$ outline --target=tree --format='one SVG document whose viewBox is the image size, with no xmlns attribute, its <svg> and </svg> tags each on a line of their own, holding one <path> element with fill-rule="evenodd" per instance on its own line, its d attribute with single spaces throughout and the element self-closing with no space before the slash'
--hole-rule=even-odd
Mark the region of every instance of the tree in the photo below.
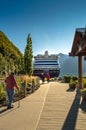
<svg viewBox="0 0 86 130">
<path fill-rule="evenodd" d="M 32 74 L 33 70 L 32 67 L 33 69 L 32 64 L 33 53 L 32 50 L 32 40 L 30 36 L 30 34 L 28 34 L 27 41 L 27 43 L 24 54 L 24 65 L 25 73 L 29 75 L 30 77 Z"/>
</svg>

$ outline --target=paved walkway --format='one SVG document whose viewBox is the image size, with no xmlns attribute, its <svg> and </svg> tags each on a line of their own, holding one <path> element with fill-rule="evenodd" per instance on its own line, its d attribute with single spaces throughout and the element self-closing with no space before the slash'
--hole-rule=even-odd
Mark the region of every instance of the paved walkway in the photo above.
<svg viewBox="0 0 86 130">
<path fill-rule="evenodd" d="M 0 112 L 3 111 L 0 114 L 0 130 L 86 130 L 86 103 L 81 101 L 79 93 L 76 92 L 76 89 L 75 91 L 71 91 L 68 86 L 68 84 L 61 83 L 57 82 L 52 82 L 41 85 L 40 87 L 37 91 L 32 94 L 21 100 L 20 105 L 20 107 L 18 107 L 18 102 L 14 103 L 15 107 L 13 109 L 5 111 L 4 108 L 0 108 Z"/>
</svg>

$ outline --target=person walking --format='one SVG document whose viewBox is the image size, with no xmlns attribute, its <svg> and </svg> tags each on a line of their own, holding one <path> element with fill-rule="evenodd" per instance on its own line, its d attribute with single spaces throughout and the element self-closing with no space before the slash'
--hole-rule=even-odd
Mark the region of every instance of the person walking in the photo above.
<svg viewBox="0 0 86 130">
<path fill-rule="evenodd" d="M 41 73 L 42 84 L 43 82 L 44 84 L 45 78 L 45 77 L 44 73 Z"/>
<path fill-rule="evenodd" d="M 13 104 L 12 106 L 14 95 L 14 87 L 16 87 L 19 92 L 19 88 L 16 82 L 13 71 L 6 79 L 5 81 L 6 85 L 6 88 L 8 99 L 7 109 L 9 109 L 13 108 Z"/>
<path fill-rule="evenodd" d="M 48 72 L 46 75 L 47 82 L 51 81 L 50 80 L 50 74 Z"/>
</svg>

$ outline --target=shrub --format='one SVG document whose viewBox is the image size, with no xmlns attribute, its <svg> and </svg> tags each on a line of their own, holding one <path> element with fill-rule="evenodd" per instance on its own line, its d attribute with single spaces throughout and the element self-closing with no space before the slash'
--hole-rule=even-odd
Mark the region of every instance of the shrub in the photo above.
<svg viewBox="0 0 86 130">
<path fill-rule="evenodd" d="M 86 93 L 86 88 L 82 89 L 79 91 L 82 93 Z"/>
<path fill-rule="evenodd" d="M 83 87 L 86 88 L 86 81 L 83 82 Z"/>
<path fill-rule="evenodd" d="M 7 99 L 6 98 L 6 93 L 5 88 L 4 88 L 2 83 L 0 83 L 0 101 Z"/>
<path fill-rule="evenodd" d="M 69 83 L 71 79 L 71 76 L 66 75 L 64 76 L 63 77 L 63 78 L 65 82 L 65 83 Z"/>
<path fill-rule="evenodd" d="M 78 80 L 78 77 L 76 76 L 72 76 L 72 80 L 74 81 Z"/>
</svg>

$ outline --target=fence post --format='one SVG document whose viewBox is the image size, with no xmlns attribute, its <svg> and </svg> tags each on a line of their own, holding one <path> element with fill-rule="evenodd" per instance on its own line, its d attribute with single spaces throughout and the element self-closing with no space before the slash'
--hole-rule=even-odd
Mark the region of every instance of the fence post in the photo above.
<svg viewBox="0 0 86 130">
<path fill-rule="evenodd" d="M 34 90 L 35 84 L 34 79 L 32 79 L 32 92 L 34 92 Z"/>
<path fill-rule="evenodd" d="M 26 86 L 27 84 L 25 80 L 24 81 L 24 95 L 26 98 Z"/>
</svg>

